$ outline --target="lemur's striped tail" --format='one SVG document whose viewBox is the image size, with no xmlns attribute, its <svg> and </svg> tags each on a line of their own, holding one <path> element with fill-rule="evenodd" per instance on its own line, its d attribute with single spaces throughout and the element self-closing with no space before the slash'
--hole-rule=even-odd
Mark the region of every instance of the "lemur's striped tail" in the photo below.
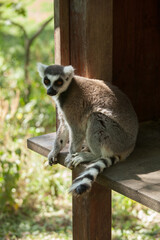
<svg viewBox="0 0 160 240">
<path fill-rule="evenodd" d="M 97 159 L 97 161 L 87 166 L 85 170 L 74 180 L 72 185 L 69 190 L 70 194 L 72 192 L 74 195 L 79 196 L 85 193 L 91 189 L 93 183 L 96 179 L 99 173 L 100 174 L 106 168 L 111 166 L 116 163 L 120 160 L 118 156 L 114 157 L 101 158 Z"/>
</svg>

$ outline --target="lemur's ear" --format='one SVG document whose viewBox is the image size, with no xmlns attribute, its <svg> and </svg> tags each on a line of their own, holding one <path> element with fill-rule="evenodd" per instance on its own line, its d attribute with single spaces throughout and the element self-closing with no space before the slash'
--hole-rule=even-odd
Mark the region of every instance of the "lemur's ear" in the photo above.
<svg viewBox="0 0 160 240">
<path fill-rule="evenodd" d="M 41 63 L 37 63 L 37 69 L 41 78 L 45 77 L 44 76 L 44 72 L 45 70 L 48 66 Z"/>
<path fill-rule="evenodd" d="M 70 64 L 69 66 L 65 66 L 64 69 L 64 74 L 69 77 L 73 77 L 74 73 L 74 69 L 75 70 Z"/>
</svg>

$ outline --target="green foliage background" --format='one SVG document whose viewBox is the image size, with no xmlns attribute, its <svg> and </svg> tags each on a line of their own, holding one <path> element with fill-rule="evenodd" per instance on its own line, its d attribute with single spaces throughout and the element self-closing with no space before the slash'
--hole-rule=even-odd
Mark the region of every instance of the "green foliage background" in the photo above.
<svg viewBox="0 0 160 240">
<path fill-rule="evenodd" d="M 36 69 L 36 63 L 41 62 L 49 64 L 54 62 L 54 38 L 53 27 L 53 19 L 36 39 L 31 46 L 31 57 L 29 67 L 29 82 L 25 81 L 24 73 L 25 45 L 25 40 L 23 30 L 13 24 L 9 20 L 21 24 L 29 36 L 32 36 L 37 30 L 41 24 L 53 14 L 53 10 L 52 1 L 48 0 L 31 1 L 5 0 L 0 0 L 0 107 L 0 240 L 23 239 L 27 240 L 34 239 L 38 240 L 53 239 L 72 239 L 71 230 L 71 196 L 66 192 L 70 184 L 71 172 L 57 165 L 53 167 L 45 167 L 45 159 L 39 155 L 28 150 L 26 146 L 26 142 L 27 138 L 55 131 L 55 107 L 51 100 L 46 94 Z M 154 212 L 117 193 L 113 193 L 113 240 L 122 240 L 143 239 L 147 240 L 160 239 L 160 215 Z M 29 83 L 31 86 L 30 91 L 26 92 Z"/>
<path fill-rule="evenodd" d="M 35 33 L 46 19 L 53 15 L 53 3 L 49 1 L 10 1 L 6 1 L 0 1 L 0 11 L 1 15 L 0 20 L 0 239 L 59 239 L 68 239 L 71 234 L 71 200 L 67 193 L 67 188 L 70 181 L 70 173 L 58 165 L 52 168 L 44 166 L 46 159 L 35 153 L 27 149 L 26 144 L 27 138 L 55 131 L 55 107 L 50 98 L 47 97 L 37 72 L 36 65 L 37 62 L 43 62 L 47 64 L 53 63 L 54 59 L 54 26 L 53 19 L 36 39 L 31 46 L 31 57 L 29 67 L 29 79 L 31 88 L 26 100 L 26 91 L 29 82 L 25 82 L 24 71 L 24 65 L 25 51 L 24 47 L 25 41 L 22 29 L 10 22 L 10 20 L 23 26 L 30 38 Z M 62 178 L 66 178 L 65 183 Z M 38 11 L 38 16 L 35 12 Z"/>
</svg>

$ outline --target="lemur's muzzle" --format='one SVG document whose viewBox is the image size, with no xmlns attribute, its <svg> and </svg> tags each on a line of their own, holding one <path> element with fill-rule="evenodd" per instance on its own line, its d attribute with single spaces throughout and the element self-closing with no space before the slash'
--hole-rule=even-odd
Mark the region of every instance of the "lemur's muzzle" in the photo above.
<svg viewBox="0 0 160 240">
<path fill-rule="evenodd" d="M 51 87 L 47 90 L 47 94 L 51 96 L 53 96 L 57 94 L 57 91 L 55 90 Z"/>
</svg>

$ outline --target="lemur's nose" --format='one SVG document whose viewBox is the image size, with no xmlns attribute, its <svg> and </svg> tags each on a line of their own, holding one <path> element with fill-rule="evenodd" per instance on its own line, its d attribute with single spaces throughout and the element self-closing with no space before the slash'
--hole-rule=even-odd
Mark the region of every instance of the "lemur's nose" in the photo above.
<svg viewBox="0 0 160 240">
<path fill-rule="evenodd" d="M 47 90 L 47 94 L 51 96 L 53 96 L 57 94 L 57 91 L 55 90 L 51 87 Z"/>
</svg>

